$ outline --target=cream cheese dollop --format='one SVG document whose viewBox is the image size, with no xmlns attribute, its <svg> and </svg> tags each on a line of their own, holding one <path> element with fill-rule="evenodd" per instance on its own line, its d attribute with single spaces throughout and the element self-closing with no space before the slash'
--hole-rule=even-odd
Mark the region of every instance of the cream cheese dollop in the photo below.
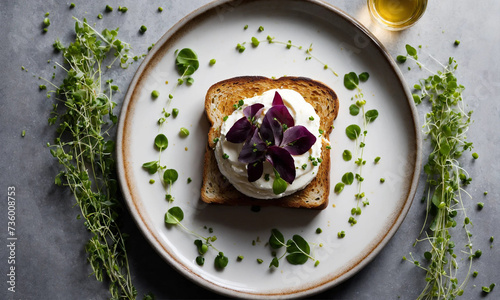
<svg viewBox="0 0 500 300">
<path fill-rule="evenodd" d="M 296 177 L 292 184 L 289 184 L 285 192 L 277 195 L 273 191 L 274 171 L 270 163 L 264 161 L 264 171 L 262 177 L 253 183 L 248 181 L 246 164 L 239 162 L 238 157 L 244 143 L 235 144 L 226 140 L 226 135 L 231 128 L 240 118 L 244 117 L 243 110 L 246 107 L 258 103 L 264 104 L 264 108 L 257 122 L 260 124 L 267 110 L 271 108 L 276 90 L 282 98 L 283 102 L 288 109 L 295 122 L 295 125 L 301 125 L 307 128 L 313 135 L 318 135 L 320 127 L 320 119 L 314 109 L 298 92 L 287 89 L 274 89 L 265 92 L 261 95 L 245 99 L 242 109 L 237 109 L 224 121 L 221 127 L 221 135 L 215 147 L 215 155 L 220 171 L 235 188 L 242 193 L 250 197 L 261 199 L 269 199 L 278 198 L 289 195 L 307 186 L 316 176 L 320 165 L 314 166 L 308 157 L 321 158 L 322 139 L 318 137 L 310 150 L 301 155 L 292 155 L 296 171 Z M 267 176 L 269 180 L 265 180 Z"/>
</svg>

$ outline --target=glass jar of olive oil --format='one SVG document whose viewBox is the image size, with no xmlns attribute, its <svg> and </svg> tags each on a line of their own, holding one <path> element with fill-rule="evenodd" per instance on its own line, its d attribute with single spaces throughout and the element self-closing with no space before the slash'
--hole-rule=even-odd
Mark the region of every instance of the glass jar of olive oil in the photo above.
<svg viewBox="0 0 500 300">
<path fill-rule="evenodd" d="M 405 29 L 413 25 L 421 18 L 425 11 L 428 0 L 367 0 L 368 8 L 373 19 L 387 29 L 396 31 Z"/>
</svg>

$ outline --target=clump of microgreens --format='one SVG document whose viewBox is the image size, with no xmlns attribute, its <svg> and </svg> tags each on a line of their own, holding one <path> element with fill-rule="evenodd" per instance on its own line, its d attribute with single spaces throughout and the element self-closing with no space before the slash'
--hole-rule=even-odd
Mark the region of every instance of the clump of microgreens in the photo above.
<svg viewBox="0 0 500 300">
<path fill-rule="evenodd" d="M 324 70 L 330 70 L 334 75 L 338 77 L 338 74 L 329 66 L 318 58 L 312 54 L 313 48 L 312 42 L 309 47 L 305 48 L 305 51 L 303 46 L 294 45 L 290 39 L 286 42 L 276 40 L 276 38 L 269 35 L 264 40 L 260 40 L 256 37 L 251 37 L 250 43 L 254 48 L 259 47 L 260 43 L 275 44 L 285 45 L 287 49 L 292 49 L 292 48 L 303 51 L 306 56 L 305 61 L 309 60 L 314 59 L 322 65 Z M 246 49 L 245 44 L 246 46 L 247 42 L 243 42 L 236 45 L 236 50 L 242 54 Z M 260 26 L 258 31 L 261 32 L 260 28 L 264 27 Z"/>
<path fill-rule="evenodd" d="M 472 149 L 472 143 L 468 142 L 466 136 L 471 120 L 472 111 L 466 112 L 462 94 L 465 86 L 458 84 L 455 74 L 458 65 L 454 59 L 450 57 L 446 66 L 435 60 L 443 70 L 435 72 L 431 71 L 419 62 L 416 49 L 410 45 L 406 45 L 407 54 L 398 56 L 397 61 L 402 62 L 410 59 L 416 62 L 419 67 L 431 73 L 429 77 L 419 80 L 418 84 L 413 85 L 416 92 L 413 96 L 414 100 L 417 105 L 426 100 L 431 104 L 431 111 L 425 115 L 424 129 L 432 148 L 427 162 L 424 166 L 424 171 L 427 176 L 427 192 L 422 200 L 426 202 L 426 217 L 420 235 L 425 234 L 425 238 L 418 238 L 414 245 L 421 242 L 429 242 L 430 249 L 423 254 L 428 266 L 424 266 L 410 253 L 409 261 L 426 271 L 426 284 L 418 299 L 452 299 L 463 294 L 463 290 L 468 282 L 473 259 L 478 258 L 481 254 L 480 250 L 473 252 L 469 228 L 472 224 L 466 213 L 462 199 L 462 193 L 468 193 L 462 188 L 470 183 L 471 179 L 461 165 L 458 159 L 462 156 L 463 152 Z M 457 224 L 457 214 L 461 210 L 464 218 L 462 227 L 467 237 L 467 243 L 460 253 L 465 254 L 468 261 L 468 269 L 463 279 L 459 282 L 457 255 L 454 250 L 455 244 L 452 238 L 451 231 Z"/>
<path fill-rule="evenodd" d="M 359 168 L 357 173 L 347 172 L 342 177 L 341 182 L 337 183 L 333 190 L 337 193 L 341 193 L 345 186 L 346 185 L 351 185 L 356 178 L 358 191 L 355 195 L 356 200 L 356 207 L 351 209 L 351 215 L 348 221 L 352 226 L 358 222 L 355 217 L 361 215 L 360 200 L 364 206 L 369 205 L 368 199 L 365 198 L 365 194 L 362 190 L 362 183 L 364 179 L 362 176 L 362 169 L 366 162 L 363 158 L 365 146 L 366 146 L 365 141 L 368 131 L 367 130 L 367 124 L 376 120 L 378 116 L 378 112 L 376 109 L 372 109 L 365 112 L 366 101 L 360 87 L 359 86 L 360 82 L 366 82 L 370 76 L 366 71 L 358 75 L 353 72 L 351 72 L 344 75 L 344 86 L 349 90 L 356 90 L 356 95 L 350 99 L 357 102 L 349 107 L 350 114 L 354 116 L 358 115 L 361 108 L 362 123 L 363 129 L 357 124 L 352 124 L 346 127 L 345 131 L 348 138 L 355 141 L 355 155 L 357 158 L 355 163 Z M 345 150 L 342 156 L 345 161 L 350 161 L 352 158 L 352 154 L 350 150 Z"/>
<path fill-rule="evenodd" d="M 118 31 L 105 29 L 100 34 L 84 20 L 80 21 L 75 18 L 75 41 L 65 48 L 60 41 L 54 43 L 61 52 L 66 66 L 57 64 L 68 73 L 60 87 L 46 80 L 55 89 L 54 94 L 58 103 L 53 105 L 52 116 L 48 119 L 50 125 L 57 124 L 58 136 L 53 144 L 48 143 L 51 153 L 64 168 L 55 178 L 55 184 L 67 186 L 72 192 L 84 218 L 86 227 L 93 236 L 85 247 L 92 269 L 97 280 L 103 281 L 106 277 L 109 281 L 109 289 L 113 299 L 135 299 L 137 294 L 131 280 L 125 244 L 125 234 L 121 232 L 118 219 L 122 207 L 117 198 L 117 187 L 113 154 L 115 143 L 109 137 L 108 132 L 117 121 L 117 116 L 112 113 L 116 104 L 112 100 L 113 92 L 119 90 L 117 86 L 111 84 L 113 80 L 107 80 L 105 84 L 102 78 L 104 62 L 107 55 L 114 52 L 117 59 L 119 58 L 123 68 L 127 67 L 130 45 L 116 38 Z M 108 67 L 110 68 L 114 61 Z"/>
<path fill-rule="evenodd" d="M 189 229 L 180 222 L 184 219 L 184 211 L 178 206 L 174 206 L 167 210 L 165 214 L 164 221 L 167 226 L 177 225 L 190 234 L 198 238 L 194 242 L 200 255 L 195 260 L 198 265 L 203 266 L 206 259 L 202 256 L 207 252 L 209 247 L 213 248 L 218 254 L 215 258 L 214 264 L 216 268 L 221 269 L 227 266 L 228 262 L 228 258 L 212 244 L 217 239 L 215 235 L 211 236 L 205 237 Z M 192 49 L 184 48 L 179 51 L 175 50 L 176 59 L 175 63 L 178 71 L 181 76 L 178 80 L 173 91 L 169 94 L 166 107 L 162 109 L 162 116 L 158 121 L 159 126 L 163 125 L 168 117 L 172 115 L 175 119 L 179 113 L 178 108 L 173 108 L 171 113 L 167 111 L 173 97 L 173 94 L 176 88 L 184 83 L 184 79 L 189 84 L 194 83 L 194 79 L 190 76 L 199 68 L 199 62 L 196 54 Z M 174 169 L 169 169 L 161 163 L 161 158 L 162 154 L 168 147 L 168 139 L 162 132 L 155 137 L 154 144 L 159 153 L 158 160 L 147 162 L 141 166 L 152 175 L 158 173 L 162 183 L 166 189 L 165 199 L 170 203 L 174 201 L 172 191 L 172 187 L 178 178 L 178 172 Z M 186 137 L 190 134 L 186 128 L 182 127 L 179 133 L 182 137 Z M 151 95 L 152 99 L 157 99 L 161 94 L 156 90 L 152 90 Z"/>
<path fill-rule="evenodd" d="M 291 264 L 296 265 L 300 265 L 306 263 L 310 259 L 315 261 L 315 266 L 319 265 L 319 260 L 317 260 L 312 256 L 310 254 L 311 252 L 309 244 L 304 238 L 299 235 L 295 235 L 285 243 L 285 239 L 282 233 L 277 229 L 271 229 L 271 235 L 269 239 L 269 244 L 273 251 L 274 256 L 268 268 L 274 267 L 279 268 L 279 260 L 286 256 L 287 261 Z M 279 257 L 275 255 L 274 251 L 283 247 L 287 250 Z"/>
</svg>

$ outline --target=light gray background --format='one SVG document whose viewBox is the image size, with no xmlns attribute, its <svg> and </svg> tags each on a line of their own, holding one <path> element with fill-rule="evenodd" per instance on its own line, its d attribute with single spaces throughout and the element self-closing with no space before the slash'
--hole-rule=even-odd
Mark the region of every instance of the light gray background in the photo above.
<svg viewBox="0 0 500 300">
<path fill-rule="evenodd" d="M 193 10 L 209 2 L 201 0 L 149 1 L 75 1 L 76 8 L 69 10 L 69 2 L 61 1 L 23 0 L 13 1 L 1 0 L 0 5 L 0 195 L 0 299 L 104 299 L 109 297 L 107 284 L 97 282 L 93 277 L 83 247 L 89 236 L 80 220 L 75 219 L 79 209 L 73 206 L 74 200 L 67 190 L 53 185 L 53 179 L 60 167 L 44 145 L 54 138 L 54 128 L 46 125 L 52 102 L 38 88 L 38 76 L 51 77 L 53 72 L 62 75 L 47 60 L 61 60 L 52 50 L 52 43 L 58 36 L 65 44 L 71 39 L 74 25 L 71 15 L 97 23 L 98 28 L 120 28 L 119 37 L 131 43 L 138 54 L 142 53 L 174 24 Z M 415 27 L 399 33 L 391 33 L 376 27 L 369 18 L 364 0 L 329 2 L 357 18 L 379 37 L 393 57 L 404 52 L 404 44 L 422 45 L 425 58 L 429 54 L 445 63 L 450 55 L 460 62 L 457 74 L 460 83 L 466 85 L 465 100 L 474 112 L 469 138 L 480 158 L 475 162 L 468 153 L 461 160 L 474 180 L 467 189 L 473 199 L 465 198 L 467 213 L 474 224 L 473 247 L 482 249 L 484 255 L 473 264 L 473 270 L 479 270 L 479 277 L 471 279 L 462 299 L 482 299 L 481 286 L 494 282 L 500 285 L 499 147 L 500 107 L 500 65 L 497 53 L 500 45 L 500 2 L 494 0 L 482 1 L 449 0 L 431 1 L 423 18 Z M 364 269 L 348 281 L 312 298 L 349 299 L 415 299 L 424 285 L 424 273 L 410 264 L 401 261 L 401 257 L 413 251 L 422 256 L 422 251 L 412 247 L 424 218 L 424 207 L 420 202 L 424 187 L 422 183 L 409 214 L 397 233 L 380 254 Z M 177 273 L 153 251 L 128 214 L 123 215 L 124 231 L 130 234 L 128 249 L 133 281 L 141 296 L 149 291 L 155 293 L 158 299 L 199 298 L 222 298 L 196 285 Z M 16 246 L 16 294 L 7 291 L 7 190 L 10 185 L 16 187 L 16 232 L 18 239 Z M 115 100 L 121 103 L 127 87 L 139 64 L 134 64 L 127 71 L 115 70 L 110 75 L 121 88 Z M 410 87 L 418 78 L 429 75 L 414 68 L 409 72 L 406 65 L 401 67 Z M 51 25 L 48 33 L 42 34 L 42 22 L 45 12 L 50 12 Z M 465 243 L 464 236 L 458 235 L 455 239 L 458 251 Z M 485 298 L 499 300 L 500 286 Z M 428 107 L 423 105 L 418 107 L 421 122 Z M 149 28 L 145 35 L 139 34 L 137 30 L 143 24 Z M 126 14 L 117 12 L 118 5 L 129 7 Z M 106 3 L 116 9 L 111 13 L 104 13 Z M 485 203 L 485 209 L 478 211 L 475 204 L 481 201 Z M 491 249 L 489 240 L 490 236 L 496 237 Z M 161 14 L 156 11 L 159 5 L 165 9 Z M 101 20 L 95 18 L 100 12 L 105 17 Z M 462 43 L 457 47 L 452 44 L 457 39 Z M 21 137 L 21 131 L 26 129 L 26 137 Z M 27 72 L 21 71 L 21 66 L 27 67 Z M 428 144 L 423 144 L 427 154 Z"/>
</svg>

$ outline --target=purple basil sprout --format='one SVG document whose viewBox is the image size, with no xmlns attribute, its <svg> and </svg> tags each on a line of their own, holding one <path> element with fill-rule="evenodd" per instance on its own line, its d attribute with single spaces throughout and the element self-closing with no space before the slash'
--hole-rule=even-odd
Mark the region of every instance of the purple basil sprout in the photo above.
<svg viewBox="0 0 500 300">
<path fill-rule="evenodd" d="M 276 92 L 273 101 L 272 106 L 266 113 L 260 127 L 258 127 L 255 118 L 264 105 L 256 106 L 257 104 L 245 108 L 244 113 L 246 115 L 235 123 L 226 136 L 227 140 L 234 143 L 244 143 L 238 159 L 241 162 L 247 164 L 247 172 L 249 182 L 253 182 L 259 179 L 263 173 L 263 165 L 264 161 L 268 161 L 278 173 L 281 178 L 290 184 L 294 181 L 296 174 L 294 163 L 292 155 L 300 155 L 308 151 L 316 141 L 316 137 L 303 126 L 299 125 L 295 126 L 294 121 L 278 92 Z"/>
<path fill-rule="evenodd" d="M 241 118 L 231 127 L 226 136 L 226 138 L 229 142 L 236 143 L 240 143 L 244 142 L 253 135 L 256 128 L 256 116 L 263 110 L 264 104 L 257 103 L 246 107 L 243 111 L 244 117 Z"/>
</svg>

